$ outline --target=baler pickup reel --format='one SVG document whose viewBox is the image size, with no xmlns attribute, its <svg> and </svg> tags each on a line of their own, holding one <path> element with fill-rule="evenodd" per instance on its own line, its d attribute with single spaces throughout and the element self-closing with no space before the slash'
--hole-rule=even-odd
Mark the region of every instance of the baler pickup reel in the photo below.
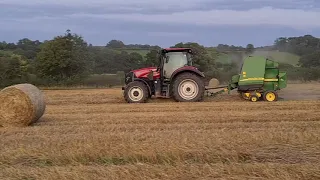
<svg viewBox="0 0 320 180">
<path fill-rule="evenodd" d="M 230 94 L 230 91 L 233 89 L 230 89 L 230 86 L 219 86 L 217 87 L 207 87 L 205 88 L 206 92 L 206 95 L 209 96 L 215 96 L 219 94 L 221 94 L 225 92 L 229 92 L 227 93 Z M 222 90 L 216 92 L 212 92 L 208 90 L 220 89 L 223 88 Z"/>
</svg>

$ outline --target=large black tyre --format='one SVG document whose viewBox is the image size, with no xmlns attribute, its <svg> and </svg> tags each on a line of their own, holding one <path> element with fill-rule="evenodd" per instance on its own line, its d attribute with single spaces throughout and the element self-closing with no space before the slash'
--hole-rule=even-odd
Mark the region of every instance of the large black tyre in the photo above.
<svg viewBox="0 0 320 180">
<path fill-rule="evenodd" d="M 250 98 L 251 97 L 247 97 L 245 94 L 245 92 L 239 92 L 239 96 L 243 99 L 245 100 L 249 100 Z"/>
<path fill-rule="evenodd" d="M 148 88 L 146 84 L 140 81 L 132 81 L 134 82 L 130 82 L 126 87 L 124 91 L 124 97 L 126 101 L 126 102 L 131 103 L 144 103 L 149 99 L 149 95 Z"/>
<path fill-rule="evenodd" d="M 174 100 L 180 102 L 195 102 L 202 101 L 204 96 L 205 86 L 204 82 L 201 77 L 197 75 L 192 73 L 187 72 L 179 75 L 173 80 L 171 88 L 171 94 Z"/>
</svg>

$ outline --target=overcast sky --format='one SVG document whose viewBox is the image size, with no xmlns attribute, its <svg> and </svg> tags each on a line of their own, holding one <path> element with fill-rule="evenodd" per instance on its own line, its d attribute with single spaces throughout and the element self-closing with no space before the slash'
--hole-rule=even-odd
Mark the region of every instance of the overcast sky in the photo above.
<svg viewBox="0 0 320 180">
<path fill-rule="evenodd" d="M 277 37 L 284 36 L 298 36 L 308 34 L 320 37 L 320 0 L 0 0 L 0 41 L 14 42 L 25 37 L 35 40 L 50 39 L 57 35 L 63 34 L 68 29 L 83 36 L 86 41 L 95 45 L 104 45 L 111 39 L 121 40 L 125 43 L 159 45 L 163 47 L 173 45 L 179 42 L 194 41 L 209 46 L 214 46 L 220 43 L 224 44 L 245 45 L 252 42 L 255 46 L 272 44 Z"/>
</svg>

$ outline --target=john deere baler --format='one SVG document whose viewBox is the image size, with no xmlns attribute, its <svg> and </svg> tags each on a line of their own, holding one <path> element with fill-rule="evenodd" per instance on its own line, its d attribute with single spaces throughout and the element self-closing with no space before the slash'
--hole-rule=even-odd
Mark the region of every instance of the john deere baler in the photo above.
<svg viewBox="0 0 320 180">
<path fill-rule="evenodd" d="M 233 76 L 231 81 L 229 85 L 229 90 L 237 88 L 240 95 L 244 98 L 255 102 L 256 101 L 261 98 L 266 101 L 277 101 L 278 97 L 277 91 L 286 87 L 287 85 L 287 77 L 286 72 L 280 71 L 278 63 L 260 56 L 248 56 L 244 61 L 239 75 Z"/>
</svg>

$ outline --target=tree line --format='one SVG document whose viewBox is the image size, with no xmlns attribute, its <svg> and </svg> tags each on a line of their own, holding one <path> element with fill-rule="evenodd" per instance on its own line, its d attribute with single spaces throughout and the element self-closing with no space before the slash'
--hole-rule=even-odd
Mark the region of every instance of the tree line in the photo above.
<svg viewBox="0 0 320 180">
<path fill-rule="evenodd" d="M 293 37 L 280 37 L 275 40 L 272 49 L 276 50 L 280 52 L 288 52 L 300 56 L 299 63 L 298 61 L 297 67 L 290 65 L 286 64 L 282 64 L 282 68 L 288 71 L 289 74 L 292 74 L 291 78 L 302 80 L 319 80 L 320 76 L 320 39 L 315 37 L 311 35 L 303 35 L 305 36 Z"/>
<path fill-rule="evenodd" d="M 0 42 L 0 86 L 2 87 L 17 83 L 22 83 L 27 82 L 42 86 L 73 85 L 112 85 L 121 83 L 125 73 L 131 70 L 148 66 L 158 66 L 157 51 L 162 48 L 157 46 L 134 44 L 127 45 L 120 40 L 111 40 L 104 46 L 95 46 L 86 42 L 84 38 L 68 30 L 64 34 L 53 37 L 53 39 L 41 42 L 38 40 L 31 40 L 27 38 L 22 39 L 15 43 Z M 231 76 L 238 73 L 243 57 L 251 54 L 260 49 L 283 52 L 288 52 L 300 56 L 299 64 L 295 66 L 288 64 L 281 64 L 281 67 L 290 72 L 289 78 L 303 80 L 316 80 L 320 78 L 320 39 L 309 35 L 298 37 L 281 37 L 276 39 L 273 46 L 259 47 L 255 48 L 253 44 L 249 44 L 245 47 L 221 44 L 215 47 L 206 47 L 195 42 L 183 43 L 178 43 L 170 47 L 191 47 L 194 52 L 194 65 L 206 74 L 208 78 L 216 77 L 220 80 L 225 81 L 229 80 Z M 220 60 L 225 57 L 232 61 L 227 64 Z"/>
</svg>

